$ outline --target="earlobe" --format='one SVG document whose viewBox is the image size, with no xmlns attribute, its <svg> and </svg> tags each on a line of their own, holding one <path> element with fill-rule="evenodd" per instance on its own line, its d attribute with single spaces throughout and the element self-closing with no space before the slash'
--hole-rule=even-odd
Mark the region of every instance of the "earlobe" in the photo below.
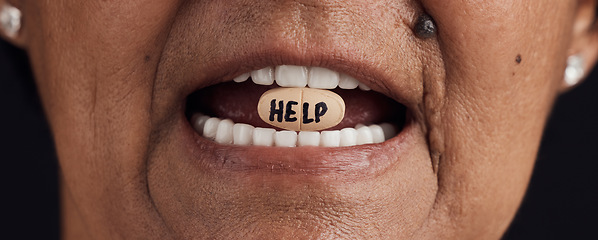
<svg viewBox="0 0 598 240">
<path fill-rule="evenodd" d="M 566 88 L 571 88 L 577 85 L 584 77 L 586 75 L 584 58 L 580 55 L 573 55 L 568 57 L 564 75 L 564 83 Z"/>
<path fill-rule="evenodd" d="M 6 1 L 0 0 L 0 34 L 5 40 L 23 48 L 24 42 L 21 32 L 22 24 L 22 20 L 23 16 L 21 10 Z"/>
<path fill-rule="evenodd" d="M 598 12 L 596 0 L 579 0 L 572 28 L 572 38 L 571 45 L 569 49 L 567 59 L 563 59 L 564 63 L 566 60 L 566 66 L 563 78 L 563 82 L 561 91 L 566 91 L 578 85 L 589 73 L 594 66 L 598 57 L 598 23 L 597 14 Z"/>
</svg>

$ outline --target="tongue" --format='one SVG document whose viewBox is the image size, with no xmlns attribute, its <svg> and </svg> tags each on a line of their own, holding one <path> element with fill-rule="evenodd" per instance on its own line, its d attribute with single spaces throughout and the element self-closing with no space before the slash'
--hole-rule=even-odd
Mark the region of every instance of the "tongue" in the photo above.
<svg viewBox="0 0 598 240">
<path fill-rule="evenodd" d="M 253 84 L 250 80 L 242 83 L 229 82 L 215 85 L 200 90 L 194 93 L 189 98 L 188 103 L 188 113 L 200 112 L 213 117 L 217 117 L 223 119 L 229 118 L 236 123 L 244 123 L 259 127 L 273 127 L 261 120 L 257 112 L 257 104 L 259 99 L 263 93 L 270 89 L 279 87 L 276 85 L 266 86 Z M 404 119 L 405 110 L 404 106 L 385 96 L 373 91 L 351 90 L 337 89 L 331 90 L 336 93 L 344 99 L 346 107 L 344 119 L 336 126 L 327 130 L 336 130 L 348 127 L 354 127 L 358 124 L 372 124 L 388 122 L 400 125 L 399 123 Z"/>
</svg>

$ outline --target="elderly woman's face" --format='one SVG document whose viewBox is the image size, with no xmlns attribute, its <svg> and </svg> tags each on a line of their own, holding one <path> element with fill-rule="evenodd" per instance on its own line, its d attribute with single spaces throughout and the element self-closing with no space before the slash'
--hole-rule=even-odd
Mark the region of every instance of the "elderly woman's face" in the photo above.
<svg viewBox="0 0 598 240">
<path fill-rule="evenodd" d="M 214 238 L 219 239 L 310 238 L 436 239 L 499 238 L 516 212 L 530 176 L 546 118 L 561 85 L 567 55 L 585 50 L 579 46 L 591 21 L 590 1 L 469 1 L 424 0 L 420 1 L 249 1 L 64 1 L 11 1 L 25 12 L 21 42 L 30 55 L 40 95 L 54 136 L 61 169 L 65 236 L 110 238 Z M 389 122 L 398 127 L 397 135 L 385 142 L 347 147 L 261 147 L 216 143 L 193 129 L 192 116 L 198 109 L 211 116 L 260 126 L 255 114 L 259 95 L 266 89 L 249 81 L 235 85 L 229 81 L 245 72 L 282 65 L 315 66 L 350 75 L 373 90 L 337 90 L 347 103 L 346 126 Z M 435 21 L 437 33 L 417 32 L 418 18 L 426 11 Z"/>
</svg>

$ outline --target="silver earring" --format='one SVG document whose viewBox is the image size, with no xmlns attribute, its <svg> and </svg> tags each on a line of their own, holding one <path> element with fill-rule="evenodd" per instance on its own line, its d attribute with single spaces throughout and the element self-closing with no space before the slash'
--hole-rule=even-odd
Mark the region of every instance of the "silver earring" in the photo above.
<svg viewBox="0 0 598 240">
<path fill-rule="evenodd" d="M 16 37 L 21 27 L 21 19 L 22 15 L 20 10 L 7 3 L 4 3 L 0 10 L 0 26 L 4 32 L 8 37 L 12 38 Z"/>
<path fill-rule="evenodd" d="M 582 56 L 578 54 L 577 55 L 573 55 L 567 58 L 567 66 L 565 70 L 565 74 L 564 78 L 565 82 L 568 87 L 571 87 L 578 84 L 582 79 L 583 78 L 585 73 L 584 68 L 584 60 Z"/>
</svg>

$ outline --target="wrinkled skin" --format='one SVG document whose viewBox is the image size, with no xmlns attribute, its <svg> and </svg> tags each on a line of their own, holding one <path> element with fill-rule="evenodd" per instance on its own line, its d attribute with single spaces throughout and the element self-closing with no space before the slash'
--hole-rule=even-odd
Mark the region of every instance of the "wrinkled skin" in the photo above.
<svg viewBox="0 0 598 240">
<path fill-rule="evenodd" d="M 289 0 L 271 1 L 151 1 L 141 0 L 119 1 L 27 1 L 11 0 L 24 14 L 23 28 L 18 38 L 8 40 L 28 51 L 43 104 L 55 141 L 60 166 L 63 210 L 63 234 L 65 239 L 298 239 L 331 238 L 372 239 L 498 239 L 508 227 L 526 190 L 545 122 L 555 98 L 563 89 L 563 73 L 568 55 L 581 53 L 590 69 L 595 59 L 594 1 L 545 1 L 541 0 L 465 1 L 456 0 L 388 1 Z M 198 88 L 259 67 L 280 64 L 320 65 L 342 70 L 345 62 L 360 63 L 365 71 L 358 79 L 368 78 L 365 68 L 377 69 L 369 83 L 374 90 L 397 93 L 392 97 L 406 105 L 414 115 L 414 128 L 402 147 L 393 146 L 397 141 L 359 150 L 364 154 L 345 156 L 347 161 L 361 162 L 365 156 L 388 157 L 393 164 L 376 169 L 338 166 L 324 170 L 309 164 L 288 167 L 285 161 L 293 162 L 278 152 L 263 153 L 264 158 L 281 165 L 279 172 L 238 169 L 234 166 L 209 164 L 215 157 L 227 157 L 205 144 L 188 140 L 188 125 L 183 114 L 185 97 Z M 436 21 L 438 32 L 433 38 L 421 39 L 412 32 L 415 20 L 424 10 Z M 325 154 L 314 148 L 308 155 L 316 158 Z M 241 63 L 228 61 L 238 55 L 245 57 Z M 314 170 L 304 174 L 293 174 L 296 169 Z"/>
</svg>

